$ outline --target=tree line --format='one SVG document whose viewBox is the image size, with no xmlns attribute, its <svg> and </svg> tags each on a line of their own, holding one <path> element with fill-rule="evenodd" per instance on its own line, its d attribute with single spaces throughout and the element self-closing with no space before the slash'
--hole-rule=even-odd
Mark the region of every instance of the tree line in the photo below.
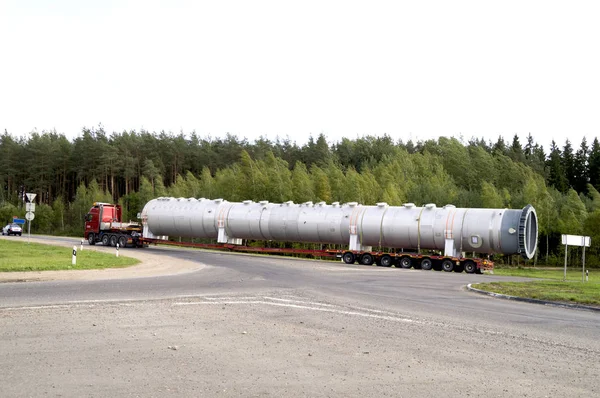
<svg viewBox="0 0 600 398">
<path fill-rule="evenodd" d="M 395 141 L 389 136 L 369 136 L 329 143 L 323 133 L 300 146 L 288 138 L 273 141 L 263 138 L 250 142 L 232 135 L 223 138 L 201 137 L 196 134 L 151 133 L 146 131 L 107 134 L 101 127 L 97 129 L 83 129 L 81 135 L 71 141 L 56 132 L 31 133 L 26 137 L 13 137 L 5 131 L 0 141 L 0 221 L 7 222 L 15 215 L 24 216 L 24 192 L 36 193 L 37 210 L 32 232 L 82 235 L 83 217 L 94 201 L 121 203 L 126 218 L 134 220 L 147 201 L 160 196 L 222 198 L 230 201 L 255 200 L 307 202 L 357 202 L 368 205 L 383 202 L 396 206 L 410 201 L 418 205 L 433 203 L 438 205 L 453 204 L 459 207 L 520 208 L 530 203 L 536 208 L 539 220 L 540 241 L 538 258 L 549 264 L 560 264 L 564 255 L 560 234 L 590 234 L 593 243 L 600 239 L 600 146 L 596 137 L 590 147 L 585 139 L 576 150 L 568 139 L 561 148 L 553 141 L 548 153 L 529 135 L 523 145 L 516 134 L 509 143 L 501 137 L 495 142 L 474 138 L 466 142 L 454 138 L 420 141 Z M 600 264 L 600 250 L 595 244 L 586 254 L 589 264 Z"/>
</svg>

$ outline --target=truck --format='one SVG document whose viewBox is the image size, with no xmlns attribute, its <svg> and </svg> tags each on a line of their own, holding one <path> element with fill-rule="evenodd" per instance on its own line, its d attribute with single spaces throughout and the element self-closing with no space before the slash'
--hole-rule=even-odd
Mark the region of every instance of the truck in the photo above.
<svg viewBox="0 0 600 398">
<path fill-rule="evenodd" d="M 115 204 L 100 202 L 95 202 L 85 217 L 85 226 L 84 239 L 87 240 L 89 245 L 94 245 L 101 242 L 104 246 L 117 246 L 117 243 L 120 247 L 135 246 L 139 247 L 143 246 L 141 238 L 141 233 L 142 229 L 140 223 L 131 221 L 127 223 L 122 222 L 122 206 Z"/>
<path fill-rule="evenodd" d="M 521 209 L 491 209 L 457 208 L 451 204 L 440 207 L 430 203 L 419 207 L 410 202 L 396 207 L 381 202 L 373 206 L 365 206 L 354 202 L 344 203 L 306 202 L 298 205 L 291 201 L 280 203 L 246 201 L 233 203 L 222 199 L 171 198 L 161 197 L 147 202 L 139 216 L 141 222 L 122 223 L 120 206 L 96 202 L 86 217 L 85 237 L 91 245 L 100 242 L 105 245 L 142 247 L 149 244 L 183 245 L 231 251 L 307 255 L 338 258 L 347 264 L 377 265 L 385 267 L 432 269 L 458 272 L 477 273 L 494 268 L 489 256 L 495 254 L 518 254 L 527 259 L 532 259 L 537 248 L 538 222 L 535 210 L 530 204 Z M 317 243 L 321 246 L 317 249 L 257 246 L 248 245 L 248 241 Z M 168 236 L 208 239 L 211 243 L 170 242 Z"/>
</svg>

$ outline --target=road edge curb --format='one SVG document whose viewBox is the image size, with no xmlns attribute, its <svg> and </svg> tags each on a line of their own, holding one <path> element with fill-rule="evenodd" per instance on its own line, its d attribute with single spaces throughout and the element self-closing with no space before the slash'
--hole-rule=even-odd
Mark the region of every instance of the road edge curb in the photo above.
<svg viewBox="0 0 600 398">
<path fill-rule="evenodd" d="M 467 285 L 467 290 L 492 297 L 516 301 L 525 302 L 550 306 L 566 308 L 575 309 L 579 309 L 600 312 L 600 308 L 578 304 L 573 304 L 556 302 L 536 299 L 527 298 L 515 296 L 506 295 L 482 290 L 472 287 L 472 283 Z"/>
</svg>

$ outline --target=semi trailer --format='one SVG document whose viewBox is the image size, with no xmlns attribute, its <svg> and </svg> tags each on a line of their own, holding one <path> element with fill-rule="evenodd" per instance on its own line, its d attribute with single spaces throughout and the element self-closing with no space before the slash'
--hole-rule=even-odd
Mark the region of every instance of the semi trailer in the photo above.
<svg viewBox="0 0 600 398">
<path fill-rule="evenodd" d="M 231 202 L 222 199 L 170 198 L 163 197 L 148 201 L 140 214 L 141 223 L 136 222 L 122 223 L 120 206 L 96 202 L 86 217 L 85 237 L 91 245 L 101 241 L 105 245 L 135 246 L 140 247 L 152 243 L 176 244 L 243 252 L 305 254 L 324 257 L 338 257 L 348 264 L 357 262 L 364 265 L 394 266 L 404 268 L 439 269 L 450 271 L 474 273 L 494 268 L 488 257 L 493 254 L 519 254 L 526 259 L 532 259 L 537 248 L 538 222 L 535 210 L 530 204 L 521 209 L 500 209 L 458 208 L 452 205 L 440 207 L 430 203 L 420 207 L 410 203 L 394 207 L 382 202 L 372 206 L 365 206 L 354 202 L 342 204 L 335 202 L 330 204 L 307 202 L 298 205 L 292 202 L 276 203 L 247 201 Z M 247 241 L 320 243 L 320 249 L 309 249 L 248 246 Z M 182 243 L 169 241 L 168 236 L 192 238 L 211 239 L 213 243 Z"/>
</svg>

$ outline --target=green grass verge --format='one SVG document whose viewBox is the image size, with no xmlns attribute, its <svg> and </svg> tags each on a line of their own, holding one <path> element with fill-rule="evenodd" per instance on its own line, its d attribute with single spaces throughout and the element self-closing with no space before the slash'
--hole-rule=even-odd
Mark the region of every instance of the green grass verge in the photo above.
<svg viewBox="0 0 600 398">
<path fill-rule="evenodd" d="M 71 265 L 72 261 L 72 248 L 33 243 L 19 242 L 2 239 L 0 242 L 0 272 L 34 271 L 100 269 L 107 268 L 121 268 L 130 266 L 139 263 L 137 259 L 121 256 L 117 258 L 116 255 L 89 250 L 77 251 L 76 266 Z"/>
<path fill-rule="evenodd" d="M 575 303 L 579 304 L 600 306 L 600 283 L 587 283 L 567 281 L 567 282 L 553 280 L 549 281 L 520 282 L 498 282 L 475 284 L 471 285 L 475 288 L 486 291 L 513 296 L 566 303 Z"/>
<path fill-rule="evenodd" d="M 600 305 L 600 269 L 591 269 L 589 275 L 589 282 L 582 283 L 582 269 L 568 269 L 566 283 L 564 280 L 564 269 L 558 268 L 509 268 L 495 267 L 494 275 L 534 278 L 539 278 L 544 280 L 528 282 L 500 282 L 473 284 L 474 288 L 486 291 L 513 296 L 566 303 L 575 303 L 587 305 Z"/>
<path fill-rule="evenodd" d="M 557 268 L 508 268 L 494 267 L 494 275 L 510 276 L 547 279 L 558 280 L 562 281 L 564 277 L 564 270 Z M 582 281 L 582 272 L 581 268 L 577 269 L 572 268 L 567 270 L 567 281 Z M 600 269 L 589 269 L 589 283 L 600 283 Z"/>
</svg>

